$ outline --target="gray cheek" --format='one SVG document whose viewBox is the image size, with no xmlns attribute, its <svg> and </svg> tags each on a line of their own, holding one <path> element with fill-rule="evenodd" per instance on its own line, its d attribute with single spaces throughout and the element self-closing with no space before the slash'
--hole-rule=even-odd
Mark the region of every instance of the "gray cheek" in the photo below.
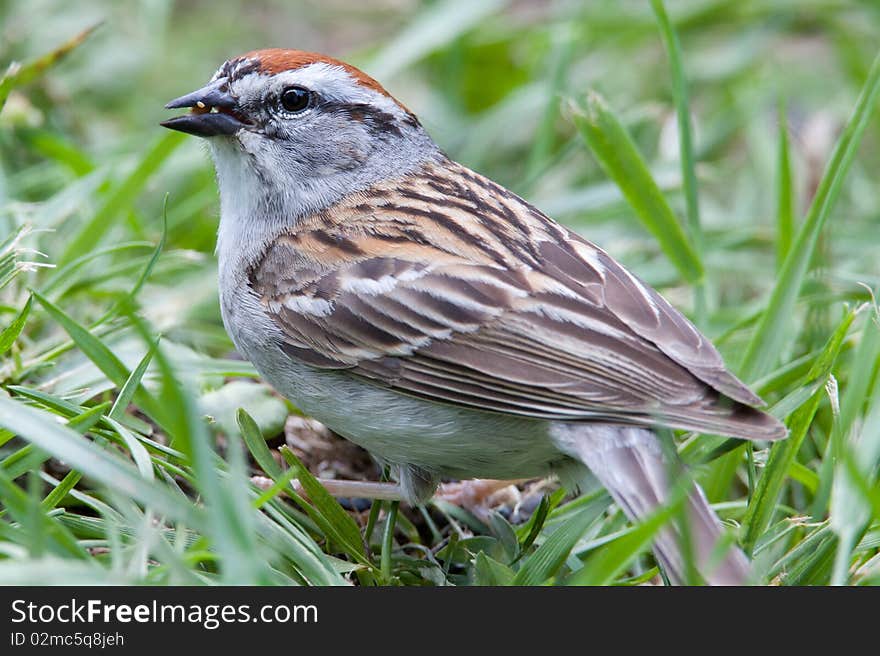
<svg viewBox="0 0 880 656">
<path fill-rule="evenodd" d="M 284 168 L 302 178 L 312 175 L 326 176 L 334 173 L 348 171 L 364 165 L 373 150 L 373 142 L 364 126 L 333 115 L 316 117 L 299 124 L 293 118 L 287 121 L 276 119 L 267 124 L 265 130 L 267 144 L 264 148 L 265 163 L 275 168 Z"/>
</svg>

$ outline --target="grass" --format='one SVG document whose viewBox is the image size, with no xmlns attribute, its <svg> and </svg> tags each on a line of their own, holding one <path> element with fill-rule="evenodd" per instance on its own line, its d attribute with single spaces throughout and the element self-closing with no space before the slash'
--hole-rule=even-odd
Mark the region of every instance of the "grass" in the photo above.
<svg viewBox="0 0 880 656">
<path fill-rule="evenodd" d="M 676 514 L 668 507 L 632 527 L 601 490 L 575 499 L 551 488 L 530 513 L 474 515 L 438 500 L 422 512 L 382 502 L 356 511 L 328 495 L 280 433 L 293 408 L 263 385 L 251 365 L 236 358 L 219 318 L 213 251 L 218 200 L 210 164 L 195 140 L 159 131 L 163 102 L 204 82 L 223 59 L 257 46 L 287 45 L 332 52 L 366 68 L 415 111 L 448 154 L 500 181 L 611 252 L 698 322 L 737 373 L 756 389 L 791 430 L 787 441 L 754 447 L 708 435 L 681 435 L 678 450 L 754 562 L 759 584 L 880 584 L 880 319 L 877 309 L 880 139 L 876 110 L 880 81 L 880 9 L 858 0 L 646 2 L 372 2 L 354 12 L 338 3 L 261 4 L 227 1 L 223 13 L 176 2 L 128 3 L 12 0 L 0 7 L 0 63 L 17 62 L 0 82 L 0 554 L 0 583 L 434 585 L 640 584 L 657 574 L 648 546 L 655 531 Z"/>
</svg>

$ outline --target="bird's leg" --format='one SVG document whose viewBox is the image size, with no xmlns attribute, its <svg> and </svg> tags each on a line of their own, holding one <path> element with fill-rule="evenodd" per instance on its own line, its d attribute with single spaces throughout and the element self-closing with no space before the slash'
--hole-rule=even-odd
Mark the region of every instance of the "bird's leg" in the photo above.
<svg viewBox="0 0 880 656">
<path fill-rule="evenodd" d="M 343 498 L 356 498 L 398 501 L 403 499 L 401 488 L 397 483 L 317 478 L 318 482 L 334 497 Z M 254 485 L 262 489 L 268 489 L 273 483 L 272 479 L 262 476 L 252 476 L 251 481 Z M 305 493 L 299 480 L 294 480 L 290 482 L 298 494 Z"/>
<path fill-rule="evenodd" d="M 470 510 L 483 506 L 490 497 L 498 492 L 529 479 L 501 481 L 503 480 L 475 479 L 441 484 L 433 497 Z M 332 496 L 343 498 L 356 498 L 397 501 L 403 499 L 401 487 L 398 483 L 329 479 L 319 479 L 318 480 Z M 255 476 L 251 481 L 259 487 L 266 488 L 272 485 L 271 479 Z M 297 493 L 304 492 L 299 481 L 292 481 Z"/>
<path fill-rule="evenodd" d="M 332 496 L 342 498 L 356 498 L 382 500 L 399 501 L 403 499 L 401 488 L 397 483 L 331 479 L 324 479 L 317 479 Z M 293 481 L 297 491 L 301 491 L 300 481 Z"/>
</svg>

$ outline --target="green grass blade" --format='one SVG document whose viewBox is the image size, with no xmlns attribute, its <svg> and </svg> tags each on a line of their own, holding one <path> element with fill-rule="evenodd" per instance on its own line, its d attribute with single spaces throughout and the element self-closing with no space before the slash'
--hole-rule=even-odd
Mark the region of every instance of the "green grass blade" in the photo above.
<svg viewBox="0 0 880 656">
<path fill-rule="evenodd" d="M 667 14 L 662 0 L 651 0 L 653 9 L 660 25 L 661 31 L 669 58 L 672 77 L 673 95 L 676 109 L 682 179 L 686 205 L 687 226 L 691 242 L 698 253 L 703 254 L 703 237 L 700 216 L 697 177 L 692 133 L 689 94 L 679 38 Z M 695 299 L 694 312 L 698 324 L 705 323 L 707 311 L 705 281 L 695 286 Z"/>
<path fill-rule="evenodd" d="M 22 65 L 15 63 L 11 64 L 4 75 L 0 80 L 0 109 L 2 109 L 10 93 L 14 88 L 31 82 L 39 78 L 43 74 L 86 40 L 100 25 L 99 23 L 84 30 L 78 34 L 50 52 Z"/>
<path fill-rule="evenodd" d="M 238 408 L 236 415 L 236 421 L 247 448 L 262 470 L 273 480 L 279 479 L 282 475 L 281 468 L 272 456 L 258 425 L 253 419 L 243 408 Z"/>
<path fill-rule="evenodd" d="M 230 442 L 228 447 L 229 465 L 225 475 L 221 472 L 208 429 L 190 391 L 180 381 L 161 345 L 155 352 L 154 359 L 161 378 L 161 391 L 160 400 L 166 410 L 171 428 L 172 444 L 188 456 L 192 468 L 193 478 L 206 506 L 209 538 L 222 560 L 221 578 L 227 584 L 266 584 L 271 579 L 267 562 L 260 557 L 261 551 L 257 538 L 258 527 L 262 525 L 262 515 L 254 512 L 250 504 L 251 491 L 247 480 L 243 456 L 237 442 Z M 129 318 L 146 343 L 152 344 L 154 340 L 144 322 L 131 313 Z"/>
<path fill-rule="evenodd" d="M 662 0 L 650 0 L 659 23 L 670 62 L 673 86 L 673 97 L 675 102 L 679 134 L 680 155 L 687 212 L 687 222 L 691 239 L 697 250 L 701 251 L 702 237 L 699 210 L 698 188 L 695 170 L 695 159 L 692 134 L 688 86 L 685 74 L 679 38 L 666 12 Z"/>
<path fill-rule="evenodd" d="M 293 469 L 290 469 L 280 474 L 277 479 L 274 479 L 272 485 L 261 492 L 260 496 L 255 499 L 252 504 L 254 508 L 260 508 L 280 494 L 289 489 L 289 482 L 295 478 L 297 472 Z"/>
<path fill-rule="evenodd" d="M 59 397 L 37 389 L 31 389 L 23 386 L 13 385 L 9 385 L 7 389 L 34 402 L 47 408 L 53 412 L 60 415 L 71 417 L 81 412 L 81 408 Z"/>
<path fill-rule="evenodd" d="M 111 382 L 118 383 L 121 388 L 129 377 L 130 373 L 125 366 L 112 352 L 107 346 L 85 328 L 39 293 L 34 291 L 34 295 L 48 313 L 68 334 L 76 345 L 107 377 Z"/>
<path fill-rule="evenodd" d="M 143 357 L 139 363 L 126 380 L 119 392 L 108 415 L 110 419 L 118 420 L 122 418 L 128 406 L 131 402 L 137 391 L 153 357 L 158 344 L 158 339 L 151 347 Z"/>
<path fill-rule="evenodd" d="M 82 474 L 76 470 L 71 470 L 65 476 L 52 490 L 43 500 L 42 505 L 46 510 L 50 510 L 56 507 L 76 485 L 82 479 Z"/>
<path fill-rule="evenodd" d="M 79 349 L 120 389 L 124 389 L 131 376 L 124 364 L 117 358 L 109 348 L 89 331 L 37 292 L 33 292 L 36 298 L 49 314 L 68 334 Z M 166 415 L 163 409 L 142 385 L 138 385 L 132 395 L 137 405 L 155 420 L 162 425 L 166 423 L 164 419 Z"/>
<path fill-rule="evenodd" d="M 838 540 L 827 525 L 817 530 L 797 545 L 790 555 L 790 566 L 785 569 L 782 580 L 785 585 L 795 586 L 818 585 L 826 585 L 829 579 Z"/>
<path fill-rule="evenodd" d="M 132 206 L 146 184 L 158 169 L 185 139 L 186 135 L 178 132 L 168 131 L 155 141 L 128 176 L 109 194 L 106 200 L 90 220 L 85 223 L 74 237 L 59 259 L 59 264 L 66 264 L 90 251 L 107 233 L 126 209 Z"/>
<path fill-rule="evenodd" d="M 135 241 L 116 244 L 102 248 L 96 248 L 81 256 L 54 270 L 51 277 L 40 287 L 41 293 L 45 296 L 53 298 L 56 302 L 67 293 L 68 289 L 78 281 L 78 273 L 89 263 L 106 256 L 122 256 L 131 252 L 129 256 L 134 257 L 140 251 L 146 252 L 155 248 L 154 243 L 143 241 Z"/>
<path fill-rule="evenodd" d="M 45 556 L 38 559 L 19 559 L 0 562 L 0 585 L 23 586 L 43 585 L 48 586 L 57 585 L 61 580 L 67 585 L 93 586 L 98 585 L 120 585 L 133 583 L 123 578 L 121 574 L 102 567 L 89 560 L 74 560 L 52 556 Z"/>
<path fill-rule="evenodd" d="M 744 530 L 743 547 L 746 553 L 752 553 L 757 541 L 767 529 L 777 509 L 777 503 L 787 476 L 817 410 L 824 393 L 821 389 L 805 404 L 794 413 L 789 423 L 790 433 L 788 439 L 773 444 L 766 465 L 748 505 L 747 513 L 743 520 Z"/>
<path fill-rule="evenodd" d="M 442 0 L 432 4 L 429 8 L 418 13 L 416 19 L 405 28 L 379 51 L 369 62 L 365 69 L 378 79 L 387 79 L 478 25 L 482 20 L 506 4 L 507 0 L 482 0 L 478 3 L 471 0 Z"/>
<path fill-rule="evenodd" d="M 149 480 L 154 480 L 154 475 L 152 463 L 149 453 L 141 442 L 136 438 L 134 434 L 112 418 L 108 416 L 105 420 L 109 423 L 128 449 L 136 466 L 143 477 Z"/>
<path fill-rule="evenodd" d="M 767 306 L 747 347 L 740 368 L 740 374 L 746 381 L 758 378 L 775 367 L 794 314 L 794 307 L 810 264 L 821 231 L 833 209 L 843 183 L 858 149 L 862 135 L 870 120 L 880 91 L 880 53 L 873 63 L 852 115 L 834 150 L 830 161 L 820 182 L 809 211 L 796 239 L 787 256 Z"/>
<path fill-rule="evenodd" d="M 791 249 L 795 229 L 794 208 L 794 191 L 792 179 L 792 171 L 786 107 L 784 103 L 780 103 L 778 117 L 777 176 L 777 248 L 776 252 L 777 262 L 777 269 L 781 269 Z"/>
<path fill-rule="evenodd" d="M 188 500 L 172 493 L 168 489 L 145 480 L 133 465 L 93 444 L 73 429 L 60 425 L 53 414 L 27 406 L 12 399 L 0 396 L 0 425 L 13 431 L 22 438 L 89 477 L 121 494 L 135 499 L 174 519 L 178 519 L 192 526 L 204 527 L 201 511 L 197 510 Z"/>
<path fill-rule="evenodd" d="M 49 453 L 35 448 L 33 444 L 28 445 L 4 458 L 0 465 L 10 477 L 14 479 L 27 472 L 29 468 L 37 467 L 51 457 Z M 81 434 L 85 434 L 103 419 L 104 414 L 110 403 L 103 403 L 88 409 L 70 419 L 66 425 Z"/>
<path fill-rule="evenodd" d="M 94 406 L 83 411 L 70 419 L 67 425 L 83 435 L 88 432 L 102 420 L 110 404 L 106 402 Z"/>
<path fill-rule="evenodd" d="M 265 521 L 261 522 L 261 528 L 274 548 L 287 555 L 305 580 L 315 585 L 346 585 L 347 583 L 335 570 L 330 559 L 299 525 L 291 521 L 288 515 L 280 511 L 278 504 L 271 502 L 264 506 L 266 513 Z"/>
<path fill-rule="evenodd" d="M 541 500 L 537 508 L 532 514 L 528 521 L 521 529 L 521 535 L 524 535 L 519 548 L 519 553 L 514 561 L 515 563 L 526 554 L 542 531 L 545 522 L 551 510 L 556 507 L 564 497 L 559 493 L 564 491 L 560 490 L 554 493 L 552 500 L 546 495 L 542 496 Z"/>
<path fill-rule="evenodd" d="M 47 514 L 39 505 L 33 507 L 28 494 L 15 484 L 5 471 L 0 468 L 0 497 L 4 502 L 4 509 L 20 524 L 20 528 L 30 532 L 31 536 L 24 536 L 31 550 L 47 547 L 57 555 L 65 555 L 84 559 L 88 554 L 77 541 L 72 533 L 58 521 L 57 517 Z"/>
<path fill-rule="evenodd" d="M 848 383 L 841 400 L 840 415 L 840 424 L 844 435 L 848 434 L 855 423 L 857 418 L 865 410 L 866 400 L 870 402 L 876 399 L 871 393 L 872 387 L 876 388 L 876 380 L 878 361 L 880 357 L 880 309 L 875 305 L 870 307 L 870 311 L 865 318 L 864 325 L 860 341 L 853 355 L 853 365 L 849 372 Z M 843 449 L 841 444 L 837 455 L 842 455 Z"/>
<path fill-rule="evenodd" d="M 387 513 L 382 540 L 382 546 L 380 560 L 380 571 L 382 578 L 386 585 L 391 584 L 393 581 L 391 564 L 393 551 L 394 534 L 399 514 L 399 501 L 386 502 Z"/>
<path fill-rule="evenodd" d="M 0 334 L 0 355 L 5 354 L 11 347 L 22 331 L 26 322 L 32 306 L 33 296 L 30 296 L 21 311 L 11 323 Z"/>
<path fill-rule="evenodd" d="M 327 536 L 336 542 L 348 555 L 365 564 L 368 562 L 365 556 L 365 545 L 358 526 L 352 518 L 309 471 L 289 448 L 283 446 L 280 451 L 288 464 L 297 470 L 296 476 L 320 516 L 322 528 L 328 531 Z M 308 504 L 304 502 L 303 507 L 308 512 Z"/>
<path fill-rule="evenodd" d="M 743 547 L 747 553 L 752 553 L 757 542 L 767 529 L 777 509 L 777 504 L 784 484 L 824 394 L 823 386 L 828 377 L 840 351 L 843 342 L 858 311 L 854 310 L 848 313 L 828 341 L 822 353 L 808 375 L 808 382 L 818 388 L 807 402 L 799 407 L 792 416 L 789 423 L 790 433 L 788 439 L 773 444 L 770 448 L 770 454 L 758 482 L 754 493 L 750 499 L 746 513 L 742 521 Z"/>
<path fill-rule="evenodd" d="M 490 511 L 487 524 L 490 534 L 497 539 L 507 558 L 508 562 L 513 561 L 519 554 L 519 543 L 513 526 L 499 513 L 494 511 Z"/>
<path fill-rule="evenodd" d="M 567 582 L 572 585 L 581 585 L 588 586 L 607 585 L 613 582 L 635 558 L 649 547 L 654 536 L 678 511 L 675 505 L 661 507 L 629 531 L 592 554 L 585 562 L 583 567 L 574 574 Z"/>
<path fill-rule="evenodd" d="M 514 572 L 507 566 L 493 559 L 485 554 L 485 552 L 479 552 L 474 561 L 474 566 L 475 584 L 483 586 L 504 586 L 511 585 L 515 577 Z"/>
<path fill-rule="evenodd" d="M 862 538 L 872 519 L 880 518 L 875 513 L 875 494 L 873 490 L 876 469 L 880 461 L 880 402 L 876 380 L 860 385 L 864 377 L 870 380 L 871 372 L 875 372 L 880 354 L 880 326 L 877 322 L 877 317 L 874 313 L 867 322 L 860 346 L 856 354 L 858 365 L 852 377 L 856 380 L 847 389 L 841 402 L 839 421 L 839 443 L 831 445 L 832 458 L 825 458 L 835 463 L 830 516 L 830 524 L 839 539 L 831 581 L 833 585 L 841 585 L 847 582 L 853 550 Z M 854 418 L 861 410 L 866 398 L 870 400 L 867 416 L 860 426 L 855 425 Z"/>
<path fill-rule="evenodd" d="M 836 467 L 846 449 L 846 443 L 856 418 L 863 410 L 865 400 L 871 398 L 870 391 L 873 384 L 880 350 L 880 334 L 876 322 L 876 310 L 867 319 L 860 342 L 853 356 L 846 388 L 840 404 L 840 411 L 834 424 L 819 473 L 820 483 L 810 513 L 815 517 L 822 517 L 827 509 L 836 473 Z"/>
<path fill-rule="evenodd" d="M 524 560 L 513 581 L 512 585 L 523 586 L 540 585 L 556 574 L 563 565 L 574 547 L 590 526 L 604 511 L 609 504 L 605 495 L 601 494 L 563 523 L 538 547 L 534 553 Z"/>
<path fill-rule="evenodd" d="M 564 88 L 566 77 L 570 66 L 576 40 L 576 32 L 568 26 L 564 26 L 555 34 L 553 51 L 547 62 L 550 70 L 547 86 L 547 101 L 535 133 L 532 146 L 527 160 L 525 178 L 527 185 L 535 181 L 551 160 L 554 141 L 556 137 L 555 124 L 559 114 L 560 105 L 559 101 L 560 95 Z"/>
<path fill-rule="evenodd" d="M 644 226 L 658 241 L 663 252 L 688 282 L 695 283 L 703 278 L 703 267 L 698 255 L 648 169 L 627 131 L 609 108 L 604 99 L 595 92 L 590 92 L 583 106 L 572 105 L 573 118 L 581 136 L 588 145 L 605 171 L 616 183 Z"/>
<path fill-rule="evenodd" d="M 880 517 L 880 488 L 875 490 L 871 480 L 870 471 L 879 459 L 877 446 L 880 442 L 877 438 L 880 433 L 877 428 L 878 417 L 874 417 L 868 440 L 874 448 L 871 458 L 857 459 L 849 450 L 845 455 L 836 479 L 830 521 L 831 526 L 838 535 L 838 542 L 830 581 L 831 585 L 845 585 L 849 580 L 853 553 L 864 536 L 872 517 Z M 866 459 L 868 467 L 861 465 Z"/>
<path fill-rule="evenodd" d="M 28 444 L 4 457 L 0 462 L 0 469 L 9 477 L 13 480 L 26 473 L 32 468 L 51 457 L 36 449 L 33 445 Z"/>
<path fill-rule="evenodd" d="M 23 135 L 24 139 L 38 152 L 45 157 L 50 158 L 64 165 L 77 176 L 85 176 L 96 168 L 88 155 L 80 148 L 69 140 L 48 130 L 40 130 Z"/>
<path fill-rule="evenodd" d="M 163 210 L 163 230 L 159 241 L 154 248 L 150 257 L 141 273 L 130 290 L 123 298 L 119 299 L 115 305 L 93 324 L 93 328 L 102 324 L 122 312 L 130 311 L 135 304 L 135 300 L 143 286 L 149 278 L 164 249 L 167 239 L 168 226 L 167 219 L 167 206 L 168 196 L 166 195 Z"/>
</svg>

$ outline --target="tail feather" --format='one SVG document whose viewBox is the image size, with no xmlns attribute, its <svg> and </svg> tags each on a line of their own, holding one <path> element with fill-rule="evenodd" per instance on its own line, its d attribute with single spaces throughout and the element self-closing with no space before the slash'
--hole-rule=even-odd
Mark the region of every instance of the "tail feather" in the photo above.
<svg viewBox="0 0 880 656">
<path fill-rule="evenodd" d="M 670 409 L 663 412 L 662 423 L 677 428 L 705 433 L 711 433 L 750 440 L 773 441 L 784 439 L 789 434 L 786 426 L 773 416 L 759 409 L 735 402 L 720 403 L 715 395 L 709 395 L 703 403 L 683 407 L 674 411 Z"/>
<path fill-rule="evenodd" d="M 557 438 L 567 452 L 587 466 L 605 487 L 630 519 L 641 520 L 668 501 L 670 495 L 669 468 L 656 435 L 648 429 L 626 426 L 566 424 L 564 431 L 557 431 Z M 735 545 L 719 556 L 719 541 L 724 533 L 721 522 L 710 507 L 701 489 L 695 483 L 687 498 L 687 516 L 690 541 L 699 574 L 711 585 L 744 585 L 750 578 L 749 561 Z M 681 585 L 687 582 L 686 564 L 681 548 L 681 534 L 672 523 L 658 531 L 654 541 L 655 555 L 672 583 Z"/>
</svg>

